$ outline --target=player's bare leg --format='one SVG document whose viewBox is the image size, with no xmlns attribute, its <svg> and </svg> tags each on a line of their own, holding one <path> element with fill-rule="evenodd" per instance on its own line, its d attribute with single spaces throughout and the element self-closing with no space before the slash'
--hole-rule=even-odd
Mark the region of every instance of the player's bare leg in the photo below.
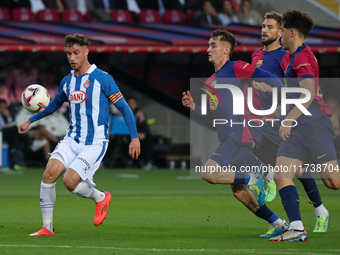
<svg viewBox="0 0 340 255">
<path fill-rule="evenodd" d="M 281 156 L 277 158 L 276 162 L 276 166 L 282 169 L 286 169 L 291 171 L 287 171 L 279 170 L 275 172 L 274 179 L 279 190 L 286 186 L 293 185 L 295 186 L 293 179 L 299 167 L 299 166 L 303 165 L 303 162 L 299 160 L 291 158 Z"/>
<path fill-rule="evenodd" d="M 83 181 L 80 177 L 77 172 L 70 168 L 68 168 L 64 176 L 63 181 L 66 188 L 73 193 L 85 198 L 90 198 L 95 201 L 96 205 L 96 209 L 94 219 L 94 225 L 98 226 L 104 221 L 107 215 L 109 205 L 111 201 L 112 197 L 110 193 L 97 190 L 89 182 Z"/>
<path fill-rule="evenodd" d="M 265 196 L 263 186 L 263 182 L 262 178 L 258 179 L 258 175 L 254 173 L 249 173 L 235 172 L 228 168 L 223 168 L 215 161 L 209 158 L 204 166 L 204 171 L 200 172 L 203 179 L 212 184 L 230 184 L 234 185 L 243 184 L 252 184 L 254 187 L 254 192 L 256 192 L 258 203 L 261 207 L 264 203 Z"/>
<path fill-rule="evenodd" d="M 272 237 L 280 234 L 288 228 L 286 221 L 280 218 L 265 205 L 259 206 L 257 201 L 253 193 L 249 191 L 245 184 L 240 184 L 238 185 L 230 185 L 234 195 L 236 199 L 243 203 L 246 207 L 258 217 L 262 219 L 267 221 L 270 225 L 268 231 L 264 234 L 259 237 Z"/>
<path fill-rule="evenodd" d="M 320 175 L 325 185 L 329 188 L 334 190 L 338 190 L 340 187 L 340 166 L 338 166 L 338 164 L 336 160 L 331 160 L 333 161 L 326 162 L 320 165 L 321 169 Z"/>
<path fill-rule="evenodd" d="M 260 208 L 255 197 L 253 193 L 248 190 L 247 185 L 243 184 L 238 184 L 240 185 L 230 185 L 231 188 L 233 192 L 234 197 L 244 204 L 248 209 L 254 213 L 255 212 Z"/>
<path fill-rule="evenodd" d="M 205 172 L 201 172 L 201 175 L 203 179 L 210 183 L 215 184 L 232 184 L 235 178 L 235 173 L 231 171 L 228 170 L 224 172 L 217 169 L 221 169 L 221 166 L 215 161 L 211 159 L 208 159 L 204 166 Z"/>
</svg>

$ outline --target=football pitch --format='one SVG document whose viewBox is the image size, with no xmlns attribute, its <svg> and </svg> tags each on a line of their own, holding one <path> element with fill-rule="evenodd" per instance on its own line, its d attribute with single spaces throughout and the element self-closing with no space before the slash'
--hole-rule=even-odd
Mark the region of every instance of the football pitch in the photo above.
<svg viewBox="0 0 340 255">
<path fill-rule="evenodd" d="M 259 234 L 264 234 L 269 226 L 266 222 L 256 217 L 234 198 L 228 185 L 211 185 L 200 179 L 189 179 L 189 171 L 173 170 L 156 170 L 152 171 L 132 170 L 101 170 L 97 172 L 94 179 L 98 188 L 110 192 L 113 196 L 107 218 L 102 225 L 95 227 L 93 221 L 95 206 L 92 200 L 82 198 L 68 192 L 59 178 L 57 185 L 57 199 L 54 211 L 55 236 L 45 237 L 29 237 L 28 234 L 38 231 L 42 226 L 42 222 L 39 201 L 39 192 L 43 169 L 27 169 L 21 172 L 15 172 L 11 174 L 0 173 L 0 254 L 31 255 L 47 254 L 52 255 L 99 254 L 118 255 L 135 254 L 170 255 L 199 254 L 204 255 L 215 254 L 339 254 L 340 220 L 340 191 L 333 191 L 326 188 L 319 178 L 317 181 L 324 204 L 331 214 L 327 233 L 313 233 L 315 218 L 314 210 L 302 188 L 301 184 L 296 182 L 300 195 L 300 204 L 302 216 L 309 238 L 305 243 L 270 243 L 267 238 L 259 238 Z M 288 221 L 278 196 L 269 206 L 276 213 Z"/>
</svg>

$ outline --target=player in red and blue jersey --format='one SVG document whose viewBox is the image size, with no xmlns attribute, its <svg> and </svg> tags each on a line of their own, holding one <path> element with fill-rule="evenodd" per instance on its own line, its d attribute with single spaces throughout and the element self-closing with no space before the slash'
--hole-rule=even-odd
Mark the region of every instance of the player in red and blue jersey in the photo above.
<svg viewBox="0 0 340 255">
<path fill-rule="evenodd" d="M 268 71 L 280 78 L 284 78 L 284 72 L 289 64 L 289 53 L 281 47 L 280 42 L 282 14 L 274 12 L 265 13 L 262 29 L 261 43 L 265 46 L 261 49 L 256 51 L 252 54 L 252 65 L 253 65 Z M 329 213 L 323 205 L 319 191 L 314 178 L 309 171 L 304 171 L 301 173 L 297 173 L 297 176 L 303 185 L 305 190 L 315 209 L 316 221 L 314 232 L 327 232 Z M 278 148 L 283 140 L 279 136 L 279 125 L 272 127 L 269 125 L 265 125 L 261 128 L 255 127 L 249 127 L 254 141 L 253 147 L 259 148 L 261 146 L 262 142 L 265 137 L 275 144 L 274 147 Z M 266 98 L 272 99 L 270 94 L 262 92 L 258 87 L 263 90 L 270 92 L 271 87 L 264 84 L 257 84 L 253 83 L 253 102 L 255 109 L 268 109 L 271 105 L 271 101 L 268 105 Z M 269 180 L 268 185 L 266 192 L 266 202 L 269 202 L 274 199 L 276 192 L 276 185 L 271 171 L 266 178 Z M 261 119 L 263 116 L 258 116 L 252 113 L 248 114 L 248 119 Z M 275 124 L 280 124 L 279 120 Z M 269 189 L 273 187 L 273 191 Z M 281 121 L 284 116 L 281 116 Z"/>
<path fill-rule="evenodd" d="M 286 125 L 280 127 L 279 132 L 280 136 L 283 140 L 278 150 L 276 164 L 280 169 L 284 169 L 289 171 L 279 171 L 275 173 L 275 179 L 284 208 L 290 221 L 290 225 L 289 229 L 280 235 L 269 240 L 271 241 L 307 241 L 308 237 L 303 225 L 301 218 L 299 204 L 299 196 L 293 181 L 294 176 L 297 170 L 302 166 L 307 154 L 316 168 L 323 166 L 320 172 L 322 179 L 326 186 L 332 189 L 340 189 L 340 181 L 335 151 L 333 143 L 334 132 L 332 123 L 329 117 L 331 113 L 328 106 L 323 102 L 322 95 L 318 82 L 319 74 L 319 70 L 317 61 L 310 49 L 305 43 L 305 38 L 313 27 L 314 23 L 311 17 L 307 14 L 295 10 L 291 10 L 282 15 L 282 47 L 290 52 L 290 59 L 289 64 L 284 74 L 288 87 L 294 87 L 303 88 L 309 91 L 311 95 L 311 99 L 302 104 L 313 115 L 309 116 L 304 115 L 300 109 L 296 106 L 292 109 L 286 117 Z M 296 94 L 295 98 L 305 98 L 304 94 Z M 294 119 L 297 126 L 291 127 Z"/>
<path fill-rule="evenodd" d="M 273 213 L 264 203 L 264 197 L 263 182 L 262 178 L 256 179 L 255 174 L 249 174 L 244 171 L 215 171 L 224 167 L 234 167 L 239 170 L 244 166 L 249 166 L 247 159 L 252 156 L 252 165 L 256 165 L 260 168 L 264 165 L 251 153 L 252 145 L 252 139 L 247 125 L 241 125 L 245 123 L 246 115 L 246 111 L 238 115 L 234 114 L 234 105 L 239 101 L 244 102 L 244 97 L 247 88 L 246 79 L 253 78 L 260 82 L 267 78 L 272 78 L 270 86 L 280 86 L 281 82 L 272 74 L 268 72 L 257 68 L 243 61 L 230 61 L 229 58 L 233 51 L 236 44 L 236 39 L 232 34 L 224 30 L 218 29 L 213 32 L 209 42 L 209 46 L 208 50 L 209 60 L 214 66 L 216 72 L 206 81 L 205 88 L 207 94 L 211 95 L 209 99 L 210 105 L 210 114 L 213 119 L 224 119 L 228 120 L 228 124 L 216 125 L 220 145 L 206 162 L 204 167 L 209 170 L 201 173 L 202 176 L 207 182 L 215 184 L 230 184 L 235 197 L 241 201 L 250 210 L 257 216 L 267 221 L 274 226 L 278 225 L 282 228 L 277 230 L 281 232 L 288 227 L 286 222 Z M 191 108 L 197 115 L 201 115 L 201 108 L 194 103 L 189 91 L 183 94 L 182 102 L 185 107 Z M 248 191 L 246 184 L 257 184 L 256 188 L 261 191 L 257 194 L 259 199 L 256 201 L 252 193 Z M 219 87 L 222 84 L 233 84 L 231 90 Z M 244 92 L 236 96 L 231 93 L 234 88 Z M 208 171 L 212 168 L 214 171 Z"/>
</svg>

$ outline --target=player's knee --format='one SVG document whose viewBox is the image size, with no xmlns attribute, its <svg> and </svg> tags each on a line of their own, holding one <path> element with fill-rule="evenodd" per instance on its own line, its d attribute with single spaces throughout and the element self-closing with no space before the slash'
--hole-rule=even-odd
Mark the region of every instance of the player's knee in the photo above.
<svg viewBox="0 0 340 255">
<path fill-rule="evenodd" d="M 216 178 L 214 178 L 213 174 L 208 172 L 201 172 L 201 177 L 206 181 L 212 184 L 216 184 L 217 182 Z"/>
<path fill-rule="evenodd" d="M 71 191 L 75 190 L 78 184 L 79 183 L 75 183 L 72 178 L 68 178 L 67 176 L 64 176 L 63 181 L 65 187 L 70 191 Z"/>
<path fill-rule="evenodd" d="M 43 183 L 54 183 L 56 180 L 57 179 L 55 175 L 50 171 L 45 170 L 43 174 Z"/>
<path fill-rule="evenodd" d="M 274 176 L 274 180 L 277 186 L 280 186 L 280 184 L 284 184 L 284 183 L 286 179 L 287 178 L 282 175 L 280 174 L 282 173 L 275 173 Z"/>
<path fill-rule="evenodd" d="M 325 185 L 330 189 L 336 190 L 340 189 L 340 179 L 335 179 L 337 180 L 331 179 L 328 179 L 324 180 Z"/>
</svg>

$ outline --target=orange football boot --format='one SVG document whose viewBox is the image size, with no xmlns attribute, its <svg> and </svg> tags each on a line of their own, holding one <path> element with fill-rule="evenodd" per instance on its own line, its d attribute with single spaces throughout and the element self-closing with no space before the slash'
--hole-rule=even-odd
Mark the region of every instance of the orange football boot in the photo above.
<svg viewBox="0 0 340 255">
<path fill-rule="evenodd" d="M 50 232 L 46 227 L 43 227 L 42 229 L 36 232 L 29 235 L 30 236 L 51 236 L 55 235 L 54 232 Z"/>
<path fill-rule="evenodd" d="M 111 201 L 112 197 L 110 193 L 108 192 L 103 192 L 105 193 L 105 197 L 103 201 L 95 203 L 96 204 L 96 208 L 94 218 L 94 225 L 97 226 L 101 224 L 105 219 L 107 215 L 109 205 Z"/>
</svg>

